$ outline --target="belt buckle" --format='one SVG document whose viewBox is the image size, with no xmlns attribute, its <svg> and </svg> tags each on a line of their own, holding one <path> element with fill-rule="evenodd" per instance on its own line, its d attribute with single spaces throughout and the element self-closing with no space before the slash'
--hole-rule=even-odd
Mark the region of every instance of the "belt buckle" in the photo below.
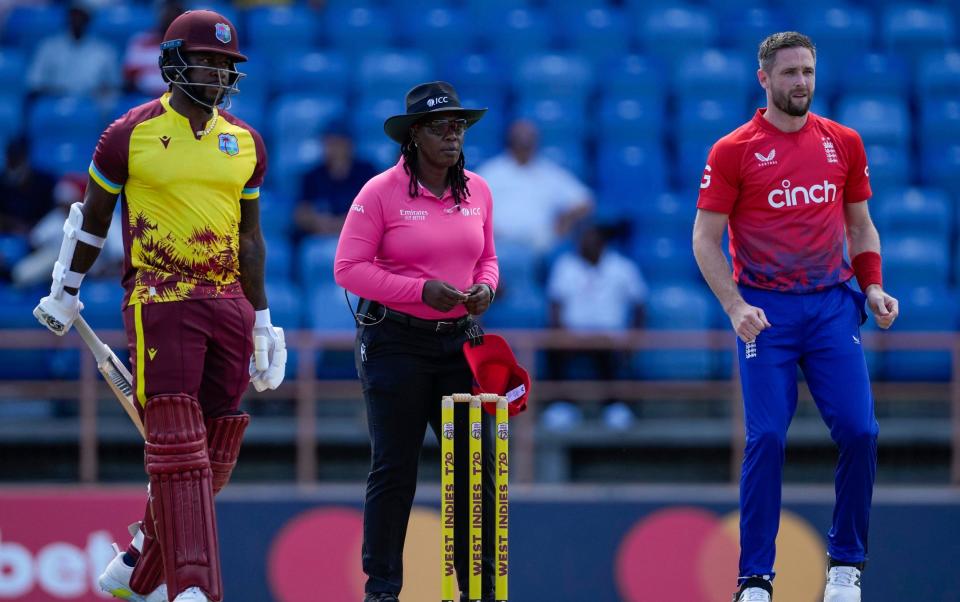
<svg viewBox="0 0 960 602">
<path fill-rule="evenodd" d="M 444 321 L 437 321 L 435 328 L 435 333 L 440 333 L 444 331 L 449 327 L 455 324 L 454 322 Z"/>
</svg>

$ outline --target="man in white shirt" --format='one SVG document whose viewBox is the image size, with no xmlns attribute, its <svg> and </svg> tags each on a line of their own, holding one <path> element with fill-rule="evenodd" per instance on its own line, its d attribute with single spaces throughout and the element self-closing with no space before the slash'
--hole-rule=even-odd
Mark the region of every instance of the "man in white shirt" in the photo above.
<svg viewBox="0 0 960 602">
<path fill-rule="evenodd" d="M 120 74 L 116 54 L 109 44 L 88 34 L 90 15 L 82 4 L 76 2 L 71 5 L 67 31 L 47 38 L 40 45 L 34 57 L 27 76 L 27 81 L 31 94 L 98 96 L 102 101 L 120 88 Z"/>
<path fill-rule="evenodd" d="M 497 240 L 515 242 L 529 246 L 534 253 L 541 254 L 548 251 L 594 208 L 592 193 L 573 174 L 549 160 L 536 154 L 540 135 L 535 124 L 524 119 L 513 122 L 508 132 L 506 152 L 482 164 L 477 171 L 488 183 L 495 200 L 494 225 Z"/>
</svg>

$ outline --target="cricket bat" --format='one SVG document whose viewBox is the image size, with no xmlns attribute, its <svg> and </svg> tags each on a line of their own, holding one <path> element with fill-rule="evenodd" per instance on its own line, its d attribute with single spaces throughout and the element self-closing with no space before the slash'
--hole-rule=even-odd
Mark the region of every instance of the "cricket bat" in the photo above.
<svg viewBox="0 0 960 602">
<path fill-rule="evenodd" d="M 132 376 L 126 367 L 106 344 L 102 342 L 81 315 L 74 321 L 74 327 L 80 336 L 93 353 L 98 369 L 121 405 L 140 433 L 145 439 L 145 431 L 135 402 L 132 396 Z"/>
</svg>

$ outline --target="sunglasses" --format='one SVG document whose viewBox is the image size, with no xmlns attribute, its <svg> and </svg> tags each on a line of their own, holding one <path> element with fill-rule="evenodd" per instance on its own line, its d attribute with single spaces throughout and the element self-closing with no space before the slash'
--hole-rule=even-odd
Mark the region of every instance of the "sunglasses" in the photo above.
<svg viewBox="0 0 960 602">
<path fill-rule="evenodd" d="M 427 128 L 434 136 L 444 137 L 452 133 L 455 135 L 461 135 L 465 130 L 467 126 L 467 119 L 460 118 L 458 119 L 448 119 L 423 122 L 421 126 Z"/>
</svg>

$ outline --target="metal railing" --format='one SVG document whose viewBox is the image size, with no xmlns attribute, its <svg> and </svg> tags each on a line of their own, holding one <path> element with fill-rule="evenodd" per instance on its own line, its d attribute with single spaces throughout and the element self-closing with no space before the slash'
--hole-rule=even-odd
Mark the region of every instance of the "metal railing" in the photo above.
<svg viewBox="0 0 960 602">
<path fill-rule="evenodd" d="M 536 450 L 535 429 L 538 399 L 564 398 L 579 401 L 613 397 L 623 399 L 660 399 L 680 402 L 684 401 L 729 399 L 730 408 L 730 464 L 732 477 L 736 480 L 743 451 L 742 401 L 735 360 L 730 378 L 721 380 L 538 381 L 533 384 L 529 411 L 516 418 L 512 431 L 515 480 L 521 482 L 533 482 Z M 318 350 L 353 350 L 354 332 L 316 332 L 303 330 L 287 332 L 287 348 L 297 352 L 296 377 L 285 381 L 278 390 L 259 394 L 250 390 L 249 397 L 269 399 L 293 399 L 295 406 L 296 477 L 301 484 L 316 481 L 318 437 L 315 426 L 318 402 L 362 397 L 357 380 L 317 380 Z M 110 395 L 100 379 L 92 356 L 75 333 L 59 339 L 40 329 L 0 331 L 0 349 L 38 350 L 51 349 L 82 349 L 78 380 L 42 381 L 20 381 L 0 380 L 0 399 L 26 398 L 77 399 L 79 427 L 79 473 L 81 482 L 96 482 L 98 473 L 97 401 Z M 631 351 L 699 350 L 732 350 L 733 338 L 729 330 L 693 331 L 640 330 L 626 331 L 616 335 L 579 333 L 557 330 L 503 330 L 497 332 L 508 339 L 522 365 L 533 367 L 537 351 L 598 349 Z M 873 386 L 876 398 L 906 401 L 918 398 L 949 399 L 951 428 L 950 484 L 960 487 L 960 334 L 949 332 L 865 332 L 861 340 L 866 349 L 876 351 L 943 351 L 951 354 L 952 377 L 949 383 L 897 382 L 875 382 Z M 99 331 L 102 340 L 118 350 L 127 346 L 123 331 Z"/>
</svg>

